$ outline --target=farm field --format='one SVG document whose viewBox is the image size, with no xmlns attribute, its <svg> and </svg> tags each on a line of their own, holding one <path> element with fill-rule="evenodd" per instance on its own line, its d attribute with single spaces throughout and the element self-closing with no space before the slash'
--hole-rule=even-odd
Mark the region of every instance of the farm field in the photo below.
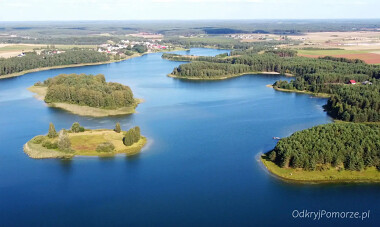
<svg viewBox="0 0 380 227">
<path fill-rule="evenodd" d="M 298 55 L 300 56 L 314 58 L 322 57 L 327 56 L 339 57 L 351 59 L 359 59 L 364 61 L 369 64 L 380 64 L 380 51 L 376 51 L 374 52 L 367 50 L 298 50 Z"/>
<path fill-rule="evenodd" d="M 288 36 L 290 39 L 302 41 L 301 45 L 297 47 L 298 55 L 301 56 L 315 58 L 327 56 L 342 57 L 352 59 L 359 59 L 364 61 L 369 64 L 380 64 L 380 32 L 373 32 L 362 31 L 358 32 L 325 32 L 307 33 L 303 35 L 295 36 Z"/>
<path fill-rule="evenodd" d="M 7 58 L 16 56 L 22 53 L 22 52 L 26 52 L 33 51 L 33 49 L 38 48 L 44 48 L 48 46 L 45 44 L 0 44 L 0 57 Z M 96 48 L 96 45 L 55 45 L 56 48 L 63 49 L 69 49 L 77 47 L 78 48 Z"/>
</svg>

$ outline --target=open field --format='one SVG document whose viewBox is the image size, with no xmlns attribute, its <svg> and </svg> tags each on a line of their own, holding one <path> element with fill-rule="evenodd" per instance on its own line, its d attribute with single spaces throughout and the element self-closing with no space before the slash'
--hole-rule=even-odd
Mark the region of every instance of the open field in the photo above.
<svg viewBox="0 0 380 227">
<path fill-rule="evenodd" d="M 302 41 L 302 45 L 291 47 L 297 49 L 299 56 L 310 57 L 314 58 L 326 56 L 342 57 L 352 59 L 359 59 L 364 61 L 369 64 L 380 64 L 380 32 L 370 31 L 361 31 L 359 32 L 322 32 L 306 33 L 303 35 L 291 35 L 287 37 L 294 40 Z M 305 48 L 316 48 L 314 49 L 303 49 Z"/>
<path fill-rule="evenodd" d="M 16 56 L 20 54 L 24 51 L 24 52 L 33 51 L 34 48 L 37 48 L 46 47 L 46 45 L 34 44 L 0 44 L 0 57 L 9 58 L 7 57 L 12 57 Z"/>
<path fill-rule="evenodd" d="M 297 54 L 300 56 L 314 58 L 322 57 L 327 56 L 331 56 L 335 57 L 353 59 L 358 59 L 362 60 L 368 64 L 380 64 L 380 54 L 370 53 L 363 53 L 361 54 L 345 54 L 329 55 L 331 54 L 323 55 L 319 55 L 311 54 L 313 55 L 305 54 Z"/>
<path fill-rule="evenodd" d="M 379 44 L 380 42 L 380 32 L 370 31 L 360 31 L 358 32 L 320 32 L 306 33 L 302 35 L 289 35 L 288 38 L 295 40 L 299 40 L 303 42 L 306 46 L 321 46 L 340 47 L 350 49 L 361 49 L 360 46 L 373 46 L 378 47 L 376 49 L 380 48 Z"/>
<path fill-rule="evenodd" d="M 362 54 L 367 53 L 370 51 L 360 50 L 347 50 L 341 49 L 331 50 L 327 49 L 323 50 L 310 50 L 306 49 L 308 50 L 297 50 L 298 54 L 307 55 L 319 55 L 330 56 L 337 55 L 358 54 Z"/>
<path fill-rule="evenodd" d="M 0 44 L 0 57 L 4 57 L 5 58 L 17 56 L 23 52 L 28 52 L 32 51 L 37 48 L 45 48 L 48 46 L 44 44 Z M 71 49 L 76 47 L 77 48 L 96 48 L 96 45 L 55 45 L 56 48 L 61 49 Z"/>
<path fill-rule="evenodd" d="M 379 64 L 380 62 L 380 51 L 362 50 L 328 50 L 329 49 L 323 50 L 311 50 L 307 49 L 309 50 L 297 50 L 299 56 L 309 57 L 311 58 L 315 58 L 327 56 L 339 57 L 351 59 L 359 59 L 364 61 L 369 64 Z"/>
</svg>

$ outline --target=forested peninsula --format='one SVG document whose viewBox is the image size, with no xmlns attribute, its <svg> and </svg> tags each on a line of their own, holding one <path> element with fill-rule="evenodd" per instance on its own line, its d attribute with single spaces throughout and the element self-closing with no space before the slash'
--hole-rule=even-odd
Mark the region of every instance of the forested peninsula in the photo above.
<svg viewBox="0 0 380 227">
<path fill-rule="evenodd" d="M 331 116 L 340 120 L 356 122 L 376 122 L 380 120 L 380 66 L 367 64 L 360 60 L 354 60 L 342 58 L 326 57 L 316 59 L 299 57 L 291 50 L 278 50 L 267 51 L 261 54 L 252 50 L 240 51 L 236 57 L 233 52 L 232 56 L 200 57 L 165 55 L 163 57 L 170 60 L 187 58 L 190 63 L 183 64 L 175 68 L 169 76 L 187 79 L 213 80 L 224 79 L 236 76 L 258 72 L 273 72 L 283 74 L 290 74 L 296 77 L 289 83 L 286 81 L 278 81 L 273 85 L 275 89 L 286 91 L 293 91 L 304 92 L 314 94 L 322 94 L 330 99 L 325 107 Z M 351 83 L 355 80 L 355 84 Z"/>
<path fill-rule="evenodd" d="M 373 181 L 380 182 L 380 127 L 379 123 L 380 119 L 380 66 L 367 64 L 362 61 L 343 58 L 328 57 L 312 58 L 298 57 L 295 51 L 286 49 L 254 49 L 232 51 L 230 56 L 221 55 L 213 57 L 182 56 L 171 54 L 162 55 L 165 59 L 177 61 L 190 61 L 174 69 L 169 76 L 184 79 L 211 80 L 225 79 L 246 74 L 254 74 L 258 72 L 274 72 L 287 75 L 291 74 L 294 78 L 290 82 L 281 80 L 274 83 L 272 87 L 279 91 L 298 92 L 329 98 L 324 107 L 328 114 L 337 120 L 356 123 L 339 123 L 317 126 L 294 134 L 287 138 L 281 139 L 273 150 L 262 156 L 261 160 L 270 172 L 283 179 L 307 182 Z"/>
<path fill-rule="evenodd" d="M 145 137 L 141 136 L 139 127 L 132 128 L 127 131 L 122 131 L 119 123 L 116 123 L 115 129 L 98 129 L 94 130 L 86 129 L 77 122 L 75 122 L 69 130 L 63 129 L 58 132 L 56 130 L 54 124 L 50 123 L 48 134 L 44 135 L 39 135 L 34 137 L 24 145 L 24 152 L 31 158 L 39 159 L 50 158 L 71 158 L 75 156 L 93 156 L 106 157 L 113 156 L 117 154 L 121 154 L 132 155 L 138 153 L 143 148 L 147 141 Z"/>
<path fill-rule="evenodd" d="M 380 182 L 380 124 L 338 123 L 332 123 L 330 124 L 316 126 L 302 131 L 296 132 L 289 137 L 280 140 L 274 149 L 262 156 L 262 161 L 269 171 L 283 179 L 299 181 L 331 182 L 340 181 L 373 181 Z"/>
<path fill-rule="evenodd" d="M 62 74 L 53 78 L 49 78 L 43 82 L 38 82 L 33 86 L 27 89 L 37 94 L 36 98 L 43 99 L 48 105 L 48 106 L 61 108 L 76 114 L 84 116 L 102 117 L 107 116 L 130 114 L 135 112 L 135 109 L 140 101 L 139 99 L 134 98 L 132 91 L 129 87 L 118 83 L 106 82 L 104 75 L 100 74 L 96 75 L 97 76 L 82 74 Z"/>
<path fill-rule="evenodd" d="M 57 68 L 71 66 L 78 66 L 96 64 L 112 61 L 110 57 L 103 53 L 100 53 L 94 50 L 83 50 L 79 49 L 77 50 L 73 49 L 71 50 L 62 51 L 62 53 L 56 54 L 43 54 L 45 53 L 38 54 L 35 52 L 28 52 L 22 57 L 0 58 L 0 79 L 5 78 L 22 75 L 29 72 L 43 70 L 41 69 Z"/>
</svg>

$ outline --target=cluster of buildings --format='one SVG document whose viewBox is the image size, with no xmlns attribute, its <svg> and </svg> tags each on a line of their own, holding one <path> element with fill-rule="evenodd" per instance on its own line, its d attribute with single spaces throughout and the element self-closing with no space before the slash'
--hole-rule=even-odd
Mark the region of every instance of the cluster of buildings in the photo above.
<svg viewBox="0 0 380 227">
<path fill-rule="evenodd" d="M 35 50 L 36 54 L 39 55 L 54 55 L 63 53 L 66 51 L 58 50 L 54 49 L 56 50 Z M 21 53 L 16 56 L 18 57 L 23 57 L 27 54 L 23 51 Z"/>
<path fill-rule="evenodd" d="M 98 46 L 98 52 L 101 52 L 113 54 L 120 54 L 122 49 L 130 49 L 137 45 L 139 45 L 147 47 L 148 51 L 151 50 L 164 50 L 169 48 L 169 46 L 163 45 L 161 45 L 155 42 L 151 41 L 137 41 L 121 40 L 120 43 L 114 44 L 102 44 Z"/>
<path fill-rule="evenodd" d="M 266 41 L 281 40 L 285 40 L 286 38 L 285 36 L 275 37 L 264 34 L 229 34 L 231 35 L 226 36 L 234 39 L 245 40 L 261 40 Z"/>
<path fill-rule="evenodd" d="M 372 85 L 372 82 L 368 81 L 365 81 L 361 83 L 364 85 Z M 354 80 L 350 80 L 349 83 L 350 84 L 354 85 L 358 83 Z"/>
</svg>

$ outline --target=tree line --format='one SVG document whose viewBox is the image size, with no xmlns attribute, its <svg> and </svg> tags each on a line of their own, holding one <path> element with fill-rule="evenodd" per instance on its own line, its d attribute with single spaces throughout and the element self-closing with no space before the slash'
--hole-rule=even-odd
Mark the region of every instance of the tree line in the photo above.
<svg viewBox="0 0 380 227">
<path fill-rule="evenodd" d="M 56 66 L 76 64 L 90 63 L 94 63 L 108 61 L 111 59 L 106 54 L 102 53 L 92 50 L 68 50 L 62 53 L 50 55 L 43 54 L 39 55 L 34 52 L 29 53 L 22 57 L 0 58 L 0 77 L 4 75 L 21 72 L 21 71 L 34 69 L 39 68 Z"/>
<path fill-rule="evenodd" d="M 113 109 L 130 106 L 135 104 L 132 91 L 129 87 L 118 83 L 106 82 L 104 75 L 100 74 L 96 75 L 97 76 L 82 74 L 62 74 L 53 78 L 49 78 L 42 83 L 36 83 L 37 86 L 47 86 L 47 92 L 45 98 L 45 102 L 49 103 L 60 102 L 87 106 L 99 108 Z"/>
<path fill-rule="evenodd" d="M 282 50 L 269 51 L 263 54 L 257 54 L 245 55 L 228 58 L 218 58 L 214 57 L 198 58 L 194 61 L 175 68 L 171 74 L 182 77 L 193 77 L 206 79 L 210 79 L 236 75 L 246 73 L 266 71 L 267 72 L 277 72 L 283 74 L 287 73 L 296 76 L 291 82 L 283 81 L 278 81 L 273 85 L 276 87 L 292 90 L 310 91 L 316 93 L 326 93 L 331 94 L 328 104 L 325 106 L 329 113 L 335 118 L 347 121 L 361 122 L 366 121 L 379 121 L 380 117 L 379 90 L 380 66 L 366 64 L 360 61 L 329 57 L 316 59 L 301 57 L 291 57 L 292 51 L 288 52 L 286 49 Z M 360 84 L 354 85 L 347 85 L 350 80 L 355 80 Z M 367 85 L 362 85 L 361 82 L 367 82 Z M 190 62 L 192 58 L 187 58 Z"/>
<path fill-rule="evenodd" d="M 268 153 L 269 158 L 281 167 L 300 168 L 307 170 L 322 170 L 327 168 L 334 167 L 349 170 L 362 170 L 368 167 L 376 167 L 380 170 L 380 126 L 375 124 L 333 123 L 312 127 L 312 128 L 297 132 L 286 138 L 280 140 L 274 149 Z"/>
</svg>

